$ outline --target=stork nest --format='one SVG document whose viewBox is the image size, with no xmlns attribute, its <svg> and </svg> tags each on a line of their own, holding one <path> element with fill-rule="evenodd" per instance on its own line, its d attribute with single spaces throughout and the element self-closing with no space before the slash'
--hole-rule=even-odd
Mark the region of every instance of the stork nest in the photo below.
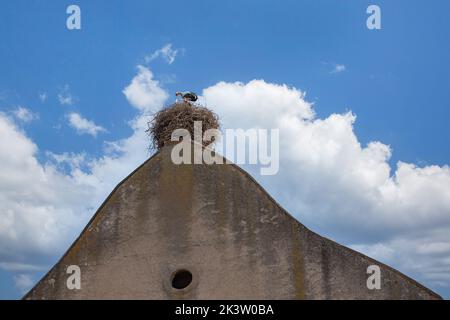
<svg viewBox="0 0 450 320">
<path fill-rule="evenodd" d="M 171 141 L 171 134 L 177 129 L 186 129 L 190 133 L 192 141 L 194 138 L 194 121 L 202 121 L 202 136 L 207 129 L 219 129 L 220 126 L 218 116 L 210 110 L 208 108 L 184 102 L 178 102 L 155 113 L 149 122 L 147 132 L 151 138 L 151 147 L 159 149 Z M 203 146 L 206 146 L 215 141 L 202 141 Z"/>
</svg>

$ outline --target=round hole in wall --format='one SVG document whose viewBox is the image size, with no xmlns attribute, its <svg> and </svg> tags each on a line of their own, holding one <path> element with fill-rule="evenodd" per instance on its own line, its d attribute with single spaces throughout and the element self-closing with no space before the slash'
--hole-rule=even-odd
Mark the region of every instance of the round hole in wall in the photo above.
<svg viewBox="0 0 450 320">
<path fill-rule="evenodd" d="M 187 287 L 191 284 L 192 280 L 192 273 L 187 270 L 180 270 L 176 272 L 175 273 L 172 279 L 172 287 L 176 289 L 183 289 Z"/>
</svg>

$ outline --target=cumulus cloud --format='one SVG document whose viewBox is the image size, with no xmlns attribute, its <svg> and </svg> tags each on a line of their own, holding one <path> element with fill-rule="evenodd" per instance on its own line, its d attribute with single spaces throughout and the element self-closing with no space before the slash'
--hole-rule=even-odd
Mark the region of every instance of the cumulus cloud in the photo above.
<svg viewBox="0 0 450 320">
<path fill-rule="evenodd" d="M 70 239 L 80 228 L 95 207 L 91 193 L 97 193 L 90 185 L 82 185 L 76 181 L 76 177 L 64 174 L 51 164 L 41 164 L 37 158 L 38 148 L 15 124 L 13 120 L 0 113 L 0 163 L 2 163 L 2 169 L 0 173 L 0 262 L 7 263 L 23 262 L 27 256 L 36 254 L 51 255 L 60 250 L 62 246 L 68 245 Z M 3 268 L 7 265 L 3 264 Z"/>
<path fill-rule="evenodd" d="M 130 104 L 139 111 L 135 118 L 128 122 L 128 124 L 132 130 L 132 134 L 128 137 L 118 140 L 105 142 L 105 151 L 103 156 L 90 159 L 83 154 L 72 154 L 52 155 L 52 158 L 59 164 L 68 164 L 72 176 L 76 178 L 77 183 L 84 185 L 89 185 L 97 190 L 96 197 L 97 204 L 103 201 L 115 186 L 132 171 L 150 156 L 149 149 L 149 139 L 146 132 L 149 118 L 149 113 L 156 111 L 163 107 L 168 96 L 168 94 L 161 86 L 159 82 L 153 79 L 153 74 L 149 69 L 139 65 L 137 74 L 123 92 Z M 83 166 L 88 168 L 85 170 L 82 169 Z"/>
<path fill-rule="evenodd" d="M 168 96 L 154 79 L 149 69 L 139 66 L 137 75 L 124 92 L 131 102 L 140 112 L 129 124 L 133 131 L 132 135 L 121 140 L 106 142 L 107 147 L 103 156 L 95 159 L 83 153 L 75 154 L 68 152 L 61 154 L 45 152 L 46 162 L 39 161 L 37 156 L 39 152 L 38 146 L 16 125 L 15 120 L 0 112 L 0 161 L 2 168 L 0 175 L 0 267 L 5 270 L 22 269 L 35 270 L 33 261 L 27 261 L 27 257 L 46 255 L 50 256 L 59 253 L 67 247 L 97 208 L 116 185 L 149 156 L 148 146 L 149 140 L 145 132 L 148 118 L 144 112 L 161 108 Z M 77 114 L 73 113 L 68 117 L 72 125 L 83 132 L 94 135 L 103 129 Z"/>
<path fill-rule="evenodd" d="M 68 113 L 67 119 L 68 118 L 70 126 L 76 129 L 77 133 L 80 134 L 87 134 L 91 135 L 95 137 L 100 132 L 106 132 L 106 129 L 102 127 L 97 125 L 92 121 L 88 120 L 84 118 L 78 113 L 73 112 L 69 114 Z"/>
<path fill-rule="evenodd" d="M 20 121 L 23 122 L 29 122 L 37 118 L 38 116 L 26 108 L 21 106 L 22 107 L 19 107 L 13 111 L 14 116 Z"/>
<path fill-rule="evenodd" d="M 152 54 L 145 56 L 145 62 L 148 63 L 160 57 L 164 59 L 168 64 L 172 64 L 175 60 L 176 57 L 178 53 L 178 49 L 173 48 L 171 43 L 168 43 L 161 48 L 152 53 Z"/>
<path fill-rule="evenodd" d="M 282 180 L 284 184 L 289 183 L 291 188 L 285 185 L 286 190 L 297 198 L 296 207 L 306 209 L 301 213 L 312 220 L 334 218 L 345 219 L 345 225 L 349 223 L 359 229 L 373 229 L 377 227 L 384 229 L 383 234 L 387 233 L 384 226 L 389 225 L 388 230 L 397 232 L 413 226 L 424 226 L 444 220 L 450 225 L 450 216 L 447 212 L 450 208 L 450 170 L 448 166 L 436 166 L 418 167 L 413 164 L 399 162 L 396 169 L 390 168 L 389 161 L 392 152 L 391 147 L 375 140 L 362 147 L 355 134 L 353 128 L 356 116 L 350 112 L 342 114 L 333 114 L 324 119 L 315 118 L 312 105 L 305 100 L 303 94 L 297 89 L 268 83 L 259 80 L 246 83 L 220 83 L 204 90 L 203 94 L 208 102 L 221 117 L 224 127 L 237 128 L 280 128 L 280 160 L 285 169 L 281 176 L 286 175 Z M 266 178 L 272 181 L 279 179 Z"/>
<path fill-rule="evenodd" d="M 412 163 L 398 162 L 394 169 L 388 162 L 392 153 L 391 147 L 378 141 L 371 142 L 363 147 L 352 129 L 357 117 L 350 112 L 342 114 L 333 114 L 323 119 L 314 118 L 313 105 L 306 101 L 303 93 L 296 89 L 269 83 L 260 80 L 247 83 L 219 83 L 204 90 L 203 94 L 209 105 L 221 116 L 224 128 L 280 128 L 280 170 L 277 177 L 258 176 L 258 171 L 250 167 L 247 168 L 290 212 L 310 227 L 344 243 L 354 245 L 364 252 L 381 257 L 383 261 L 394 264 L 406 272 L 422 275 L 423 280 L 433 267 L 443 271 L 449 259 L 433 257 L 432 252 L 447 250 L 450 240 L 450 168 L 446 166 L 431 166 L 419 167 Z M 427 263 L 413 263 L 414 258 L 420 258 Z"/>
<path fill-rule="evenodd" d="M 131 82 L 123 91 L 130 104 L 142 112 L 153 112 L 159 109 L 168 98 L 168 93 L 161 88 L 159 81 L 154 79 L 151 70 L 143 66 L 138 66 L 138 74 L 133 78 Z"/>
<path fill-rule="evenodd" d="M 311 105 L 304 100 L 304 93 L 298 90 L 292 89 L 285 85 L 281 85 L 269 84 L 262 80 L 253 80 L 246 84 L 240 82 L 230 83 L 221 82 L 204 90 L 203 96 L 211 107 L 220 112 L 221 122 L 231 127 L 239 127 L 243 128 L 258 127 L 267 128 L 274 127 L 274 117 L 283 117 L 302 120 L 311 119 L 315 116 Z"/>
<path fill-rule="evenodd" d="M 376 140 L 362 146 L 354 132 L 356 117 L 353 113 L 332 114 L 325 118 L 316 118 L 312 104 L 306 100 L 305 94 L 296 88 L 266 82 L 262 80 L 254 80 L 247 83 L 233 83 L 221 82 L 203 90 L 202 96 L 221 118 L 222 128 L 280 128 L 280 172 L 274 176 L 261 176 L 257 168 L 244 166 L 287 210 L 312 229 L 394 266 L 435 288 L 439 286 L 450 287 L 449 271 L 450 231 L 450 170 L 448 166 L 419 166 L 401 161 L 394 167 L 390 167 L 389 160 L 393 151 L 391 147 Z M 64 248 L 117 183 L 149 156 L 147 149 L 148 139 L 145 133 L 147 113 L 157 111 L 169 96 L 147 67 L 139 66 L 136 75 L 123 92 L 132 106 L 138 110 L 138 115 L 129 124 L 133 131 L 129 137 L 108 143 L 104 155 L 96 159 L 84 154 L 48 154 L 49 162 L 42 165 L 37 159 L 37 146 L 5 115 L 0 116 L 0 161 L 4 166 L 0 179 L 0 262 L 28 264 L 11 256 L 11 252 L 52 252 Z"/>
<path fill-rule="evenodd" d="M 416 229 L 412 229 L 406 234 L 401 234 L 386 241 L 372 244 L 355 244 L 350 246 L 354 249 L 363 252 L 376 259 L 386 262 L 395 267 L 421 281 L 428 286 L 437 289 L 443 289 L 448 290 L 450 282 L 449 269 L 450 271 L 450 254 L 449 227 L 443 227 L 435 226 L 434 228 Z"/>
</svg>

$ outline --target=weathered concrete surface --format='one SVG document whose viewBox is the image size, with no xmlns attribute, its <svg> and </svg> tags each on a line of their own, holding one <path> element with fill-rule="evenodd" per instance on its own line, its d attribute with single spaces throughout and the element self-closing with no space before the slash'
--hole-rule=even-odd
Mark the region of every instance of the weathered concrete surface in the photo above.
<svg viewBox="0 0 450 320">
<path fill-rule="evenodd" d="M 170 158 L 171 147 L 167 146 L 145 163 L 119 185 L 100 208 L 81 235 L 63 257 L 24 298 L 29 299 L 440 299 L 438 295 L 395 270 L 363 255 L 313 233 L 284 211 L 250 176 L 234 165 L 173 165 Z M 171 287 L 171 276 L 178 269 L 187 269 L 193 273 L 193 281 L 187 288 L 179 290 Z M 374 264 L 381 266 L 381 290 L 369 290 L 366 285 L 368 266 Z M 66 284 L 68 276 L 66 270 L 69 265 L 78 265 L 81 269 L 81 290 L 68 290 Z"/>
</svg>

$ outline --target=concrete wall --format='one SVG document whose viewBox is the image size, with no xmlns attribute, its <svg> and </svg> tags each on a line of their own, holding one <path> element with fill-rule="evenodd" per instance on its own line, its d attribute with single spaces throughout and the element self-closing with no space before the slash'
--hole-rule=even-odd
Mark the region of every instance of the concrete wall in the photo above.
<svg viewBox="0 0 450 320">
<path fill-rule="evenodd" d="M 247 174 L 234 165 L 173 165 L 170 159 L 171 146 L 164 148 L 119 185 L 101 207 L 78 239 L 54 268 L 26 295 L 26 299 L 317 299 L 435 299 L 440 297 L 397 271 L 378 262 L 309 231 L 286 212 Z M 187 269 L 193 274 L 193 281 L 186 289 L 172 289 L 171 276 L 179 269 Z M 369 290 L 366 285 L 368 266 L 374 264 L 381 266 L 381 290 Z M 68 290 L 66 284 L 68 276 L 66 270 L 69 265 L 78 265 L 81 269 L 81 290 Z"/>
</svg>

